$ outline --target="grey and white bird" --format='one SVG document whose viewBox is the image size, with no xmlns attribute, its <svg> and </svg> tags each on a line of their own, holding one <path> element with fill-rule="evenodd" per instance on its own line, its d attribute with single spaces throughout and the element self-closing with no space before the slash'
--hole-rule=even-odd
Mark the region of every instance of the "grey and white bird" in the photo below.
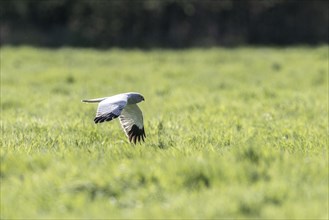
<svg viewBox="0 0 329 220">
<path fill-rule="evenodd" d="M 93 99 L 89 99 L 81 100 L 82 102 L 91 103 L 99 103 L 98 107 L 94 121 L 96 124 L 101 123 L 106 121 L 110 121 L 118 117 L 121 125 L 124 131 L 130 142 L 134 143 L 143 141 L 146 137 L 144 129 L 142 112 L 136 104 L 145 100 L 143 96 L 139 93 L 133 92 L 129 92 L 127 93 L 118 94 L 113 96 Z"/>
</svg>

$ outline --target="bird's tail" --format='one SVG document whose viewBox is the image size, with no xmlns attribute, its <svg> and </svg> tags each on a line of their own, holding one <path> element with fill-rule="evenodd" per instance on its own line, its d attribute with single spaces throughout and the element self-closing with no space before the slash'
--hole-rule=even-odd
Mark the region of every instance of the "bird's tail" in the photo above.
<svg viewBox="0 0 329 220">
<path fill-rule="evenodd" d="M 105 97 L 103 98 L 89 99 L 80 100 L 82 101 L 80 102 L 93 103 L 97 103 L 102 101 L 107 98 Z"/>
</svg>

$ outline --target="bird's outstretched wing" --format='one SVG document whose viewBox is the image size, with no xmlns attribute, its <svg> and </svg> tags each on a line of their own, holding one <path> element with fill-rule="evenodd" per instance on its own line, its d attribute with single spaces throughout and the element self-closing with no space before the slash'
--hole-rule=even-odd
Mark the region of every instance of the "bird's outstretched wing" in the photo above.
<svg viewBox="0 0 329 220">
<path fill-rule="evenodd" d="M 99 103 L 98 108 L 96 113 L 96 117 L 94 118 L 94 122 L 97 123 L 101 123 L 105 121 L 110 121 L 115 118 L 119 117 L 122 111 L 125 107 L 127 103 L 127 99 L 123 97 L 122 99 L 113 99 L 109 98 L 104 100 Z"/>
<path fill-rule="evenodd" d="M 122 127 L 130 142 L 134 142 L 136 145 L 136 142 L 141 142 L 146 137 L 144 129 L 143 120 L 143 116 L 141 111 L 137 105 L 135 104 L 131 104 L 133 105 L 128 105 L 123 109 L 119 118 Z"/>
</svg>

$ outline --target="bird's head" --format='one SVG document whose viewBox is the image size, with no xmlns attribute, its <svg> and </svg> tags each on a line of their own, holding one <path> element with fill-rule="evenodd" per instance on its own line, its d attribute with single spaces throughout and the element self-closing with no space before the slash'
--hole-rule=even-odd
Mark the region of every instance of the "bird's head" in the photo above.
<svg viewBox="0 0 329 220">
<path fill-rule="evenodd" d="M 140 93 L 132 92 L 131 93 L 127 93 L 128 97 L 128 103 L 130 104 L 134 104 L 138 103 L 142 101 L 145 101 L 144 97 Z"/>
</svg>

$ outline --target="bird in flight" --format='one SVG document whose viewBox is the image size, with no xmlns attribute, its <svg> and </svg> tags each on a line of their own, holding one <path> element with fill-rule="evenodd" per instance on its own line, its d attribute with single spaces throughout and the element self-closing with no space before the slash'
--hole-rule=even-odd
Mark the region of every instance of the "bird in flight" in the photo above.
<svg viewBox="0 0 329 220">
<path fill-rule="evenodd" d="M 82 100 L 82 102 L 91 103 L 99 103 L 98 108 L 94 120 L 95 124 L 100 123 L 107 121 L 110 121 L 118 117 L 121 125 L 126 135 L 129 139 L 129 141 L 134 143 L 143 141 L 146 137 L 144 129 L 142 112 L 136 104 L 145 100 L 141 94 L 134 92 L 130 92 L 126 93 L 118 94 L 113 96 L 93 99 L 88 99 Z"/>
</svg>

